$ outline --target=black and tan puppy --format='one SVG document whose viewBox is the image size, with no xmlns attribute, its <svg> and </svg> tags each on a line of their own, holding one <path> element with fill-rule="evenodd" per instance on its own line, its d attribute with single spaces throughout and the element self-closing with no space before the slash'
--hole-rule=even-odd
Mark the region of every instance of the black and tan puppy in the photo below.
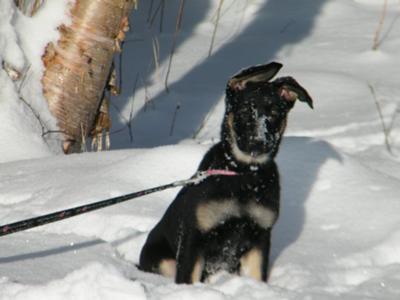
<svg viewBox="0 0 400 300">
<path fill-rule="evenodd" d="M 221 141 L 215 145 L 207 152 L 200 165 L 198 170 L 229 170 L 237 173 L 237 176 L 211 176 L 195 185 L 184 187 L 169 207 L 161 220 L 150 233 L 140 255 L 140 269 L 174 277 L 177 283 L 192 283 L 196 281 L 203 281 L 210 275 L 220 270 L 252 277 L 266 282 L 270 247 L 271 230 L 278 217 L 279 211 L 280 190 L 278 169 L 274 161 L 286 125 L 288 113 L 294 105 L 296 99 L 306 102 L 312 108 L 312 100 L 306 91 L 292 77 L 284 77 L 270 81 L 283 65 L 274 62 L 269 64 L 252 67 L 242 71 L 228 81 L 226 92 L 226 110 L 221 132 Z"/>
</svg>

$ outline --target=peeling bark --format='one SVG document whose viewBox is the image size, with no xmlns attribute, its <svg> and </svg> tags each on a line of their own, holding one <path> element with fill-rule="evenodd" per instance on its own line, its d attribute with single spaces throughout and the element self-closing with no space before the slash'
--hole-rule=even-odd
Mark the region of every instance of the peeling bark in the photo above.
<svg viewBox="0 0 400 300">
<path fill-rule="evenodd" d="M 49 43 L 42 58 L 45 66 L 45 72 L 42 79 L 43 91 L 51 112 L 57 119 L 59 128 L 63 133 L 64 139 L 63 148 L 65 153 L 79 152 L 83 142 L 93 129 L 95 119 L 101 105 L 101 101 L 112 63 L 114 52 L 120 51 L 120 44 L 123 40 L 128 27 L 128 17 L 130 12 L 135 4 L 135 0 L 76 0 L 70 12 L 72 21 L 70 25 L 62 25 L 59 29 L 61 36 L 57 44 Z"/>
<path fill-rule="evenodd" d="M 26 15 L 29 16 L 33 16 L 39 9 L 45 0 L 14 0 L 15 5 Z"/>
</svg>

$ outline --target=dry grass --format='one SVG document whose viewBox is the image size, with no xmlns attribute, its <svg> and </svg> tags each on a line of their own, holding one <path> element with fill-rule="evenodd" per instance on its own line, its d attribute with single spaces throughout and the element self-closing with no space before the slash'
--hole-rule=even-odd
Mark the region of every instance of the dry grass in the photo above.
<svg viewBox="0 0 400 300">
<path fill-rule="evenodd" d="M 180 0 L 179 9 L 176 22 L 176 27 L 175 29 L 173 41 L 169 58 L 168 66 L 166 75 L 165 80 L 165 89 L 168 93 L 169 92 L 168 85 L 168 81 L 171 69 L 173 58 L 175 51 L 178 36 L 181 28 L 183 15 L 184 11 L 185 0 Z"/>
<path fill-rule="evenodd" d="M 393 127 L 395 116 L 397 113 L 397 109 L 392 119 L 390 126 L 387 126 L 385 121 L 384 118 L 381 106 L 376 94 L 375 89 L 372 84 L 368 83 L 368 86 L 370 90 L 372 96 L 378 113 L 382 128 L 382 131 L 384 135 L 385 145 L 389 153 L 393 155 L 393 153 L 390 141 L 390 135 L 392 127 Z"/>
<path fill-rule="evenodd" d="M 217 11 L 217 15 L 215 23 L 213 32 L 210 46 L 208 54 L 208 56 L 211 56 L 215 40 L 216 34 L 218 27 L 221 14 L 222 7 L 224 2 L 224 0 L 220 0 L 219 5 Z"/>
<path fill-rule="evenodd" d="M 382 41 L 381 38 L 380 38 L 387 11 L 388 1 L 389 0 L 384 0 L 383 5 L 382 11 L 378 25 L 378 26 L 375 33 L 373 43 L 372 50 L 377 50 L 379 47 Z"/>
</svg>

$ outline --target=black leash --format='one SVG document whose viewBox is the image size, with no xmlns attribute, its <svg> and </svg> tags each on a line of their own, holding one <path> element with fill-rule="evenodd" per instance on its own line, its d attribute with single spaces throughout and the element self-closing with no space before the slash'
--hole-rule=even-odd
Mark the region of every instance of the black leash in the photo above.
<svg viewBox="0 0 400 300">
<path fill-rule="evenodd" d="M 0 226 L 0 236 L 8 235 L 14 233 L 40 226 L 50 223 L 60 221 L 75 216 L 124 202 L 136 198 L 167 189 L 181 186 L 185 186 L 198 183 L 210 176 L 220 175 L 227 176 L 239 175 L 235 172 L 224 170 L 208 170 L 197 172 L 191 179 L 177 181 L 164 185 L 136 192 L 88 204 L 40 216 Z"/>
</svg>

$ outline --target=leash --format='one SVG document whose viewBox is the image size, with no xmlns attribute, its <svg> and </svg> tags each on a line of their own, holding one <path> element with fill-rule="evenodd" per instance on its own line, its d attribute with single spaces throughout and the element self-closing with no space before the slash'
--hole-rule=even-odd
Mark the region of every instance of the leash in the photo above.
<svg viewBox="0 0 400 300">
<path fill-rule="evenodd" d="M 168 184 L 120 196 L 68 209 L 20 221 L 0 226 L 0 236 L 8 235 L 14 233 L 25 230 L 66 219 L 75 216 L 110 206 L 117 204 L 136 198 L 171 188 L 182 186 L 186 186 L 199 183 L 210 176 L 235 176 L 239 174 L 235 172 L 227 170 L 209 169 L 211 170 L 201 171 L 197 172 L 193 177 L 189 179 L 176 181 Z"/>
</svg>

